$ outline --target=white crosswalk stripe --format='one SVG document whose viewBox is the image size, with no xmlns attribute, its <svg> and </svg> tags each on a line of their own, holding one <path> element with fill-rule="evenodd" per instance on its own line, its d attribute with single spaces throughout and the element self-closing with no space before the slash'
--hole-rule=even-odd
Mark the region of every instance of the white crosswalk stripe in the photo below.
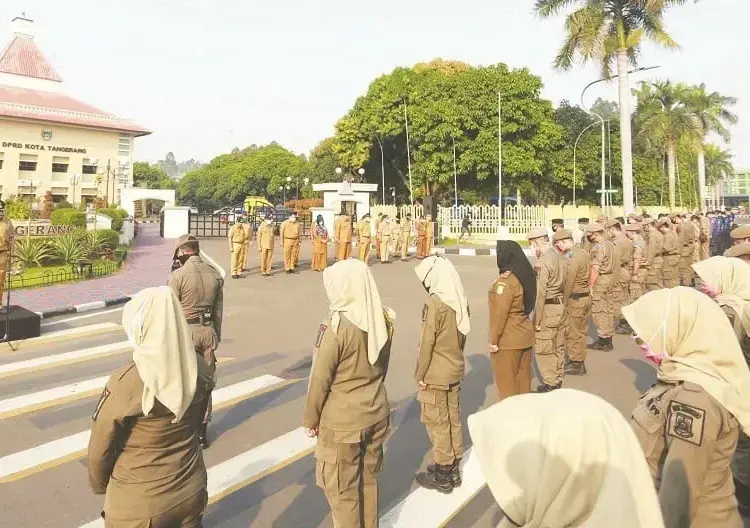
<svg viewBox="0 0 750 528">
<path fill-rule="evenodd" d="M 16 416 L 61 403 L 77 400 L 100 392 L 110 377 L 104 376 L 98 378 L 86 380 L 37 392 L 11 398 L 0 400 L 0 419 Z"/>
<path fill-rule="evenodd" d="M 65 353 L 56 354 L 0 365 L 0 378 L 4 378 L 17 375 L 83 362 L 124 352 L 131 349 L 127 340 L 118 342 L 74 351 Z"/>
</svg>

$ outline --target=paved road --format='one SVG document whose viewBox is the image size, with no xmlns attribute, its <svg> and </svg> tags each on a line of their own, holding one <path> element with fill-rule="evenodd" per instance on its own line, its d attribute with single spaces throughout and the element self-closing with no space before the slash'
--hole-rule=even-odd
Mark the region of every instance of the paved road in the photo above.
<svg viewBox="0 0 750 528">
<path fill-rule="evenodd" d="M 204 523 L 208 527 L 328 527 L 332 525 L 324 496 L 315 486 L 311 443 L 299 432 L 311 352 L 319 323 L 328 312 L 320 274 L 308 270 L 309 247 L 303 247 L 302 273 L 291 276 L 280 273 L 265 279 L 257 274 L 257 253 L 253 248 L 250 276 L 227 282 L 224 337 L 219 353 L 223 361 L 218 368 L 222 408 L 215 413 L 210 432 L 213 444 L 205 453 L 213 500 Z M 96 519 L 103 501 L 89 492 L 84 452 L 91 414 L 105 377 L 129 358 L 123 331 L 118 327 L 121 309 L 45 321 L 46 343 L 23 342 L 17 351 L 0 344 L 0 448 L 0 527 L 23 526 L 66 528 L 82 526 Z M 384 302 L 397 312 L 396 333 L 387 387 L 394 414 L 381 483 L 380 512 L 387 517 L 382 526 L 429 528 L 449 519 L 451 510 L 459 510 L 447 526 L 487 528 L 496 526 L 499 516 L 475 466 L 468 468 L 464 492 L 447 497 L 416 492 L 412 475 L 430 462 L 428 439 L 420 422 L 413 375 L 424 291 L 413 272 L 414 262 L 372 266 Z M 490 364 L 486 354 L 486 292 L 497 273 L 493 257 L 454 257 L 472 308 L 472 330 L 467 343 L 467 378 L 462 390 L 463 417 L 496 401 Z M 592 354 L 588 363 L 589 377 L 567 379 L 565 385 L 601 394 L 627 414 L 634 405 L 639 392 L 653 383 L 653 369 L 639 358 L 637 349 L 628 337 L 617 337 L 615 352 Z M 229 265 L 226 239 L 203 241 L 203 248 L 223 266 Z M 407 502 L 399 517 L 392 512 L 405 498 Z M 468 492 L 476 481 L 477 496 Z"/>
</svg>

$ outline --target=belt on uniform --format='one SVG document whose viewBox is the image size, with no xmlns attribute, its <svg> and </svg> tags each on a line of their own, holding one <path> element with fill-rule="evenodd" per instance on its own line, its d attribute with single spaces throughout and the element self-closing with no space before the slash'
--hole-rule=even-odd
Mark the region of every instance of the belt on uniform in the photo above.
<svg viewBox="0 0 750 528">
<path fill-rule="evenodd" d="M 570 299 L 579 299 L 587 297 L 589 297 L 589 293 L 585 292 L 581 293 L 571 293 L 570 295 Z"/>
<path fill-rule="evenodd" d="M 550 305 L 563 304 L 563 300 L 562 297 L 558 297 L 554 298 L 551 298 L 545 299 L 545 305 Z"/>
<path fill-rule="evenodd" d="M 202 325 L 204 323 L 203 322 L 202 318 L 198 317 L 193 318 L 187 319 L 187 323 L 190 325 L 194 325 L 198 324 Z"/>
<path fill-rule="evenodd" d="M 692 244 L 689 243 L 685 243 L 687 244 L 683 244 L 682 247 L 688 247 Z"/>
<path fill-rule="evenodd" d="M 299 240 L 299 237 L 284 237 L 285 240 Z"/>
<path fill-rule="evenodd" d="M 662 256 L 677 256 L 677 254 L 676 252 L 672 253 L 668 253 L 664 252 L 663 251 Z"/>
</svg>

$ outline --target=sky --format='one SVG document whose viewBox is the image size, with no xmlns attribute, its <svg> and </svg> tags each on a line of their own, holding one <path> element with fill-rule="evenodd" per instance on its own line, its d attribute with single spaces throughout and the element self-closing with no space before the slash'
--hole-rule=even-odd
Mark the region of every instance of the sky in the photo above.
<svg viewBox="0 0 750 528">
<path fill-rule="evenodd" d="M 557 73 L 551 65 L 563 35 L 563 17 L 541 20 L 533 14 L 531 0 L 291 0 L 5 0 L 0 3 L 0 44 L 11 39 L 10 20 L 23 12 L 36 22 L 37 42 L 61 75 L 69 95 L 149 128 L 154 134 L 136 141 L 136 159 L 156 162 L 171 150 L 179 161 L 193 158 L 204 161 L 233 148 L 275 141 L 299 153 L 307 153 L 322 139 L 333 134 L 336 121 L 347 113 L 358 96 L 365 94 L 371 81 L 395 68 L 440 58 L 482 65 L 504 62 L 511 67 L 527 67 L 544 81 L 543 95 L 557 104 L 564 98 L 578 104 L 583 86 L 599 77 L 596 66 L 575 67 L 569 72 Z M 665 26 L 681 45 L 680 51 L 665 51 L 649 45 L 644 48 L 641 66 L 659 65 L 660 69 L 631 76 L 631 83 L 664 78 L 691 83 L 705 82 L 708 89 L 740 98 L 735 110 L 741 120 L 733 131 L 732 149 L 737 167 L 750 167 L 750 69 L 748 65 L 750 0 L 705 0 L 669 10 Z M 617 82 L 595 84 L 585 95 L 588 106 L 598 97 L 617 100 Z"/>
</svg>

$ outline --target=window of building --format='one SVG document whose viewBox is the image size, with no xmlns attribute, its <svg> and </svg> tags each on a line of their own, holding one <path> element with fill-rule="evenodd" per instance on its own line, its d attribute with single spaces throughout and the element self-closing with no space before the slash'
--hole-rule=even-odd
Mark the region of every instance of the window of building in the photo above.
<svg viewBox="0 0 750 528">
<path fill-rule="evenodd" d="M 19 169 L 21 171 L 36 171 L 37 167 L 37 156 L 33 155 L 20 154 Z"/>
<path fill-rule="evenodd" d="M 121 135 L 119 138 L 119 155 L 121 156 L 130 157 L 132 150 L 133 137 L 125 135 Z"/>
<path fill-rule="evenodd" d="M 0 170 L 2 169 L 3 165 L 3 163 L 4 153 L 0 152 Z"/>
<path fill-rule="evenodd" d="M 82 168 L 82 174 L 96 174 L 98 170 L 97 161 L 92 159 L 84 158 Z"/>
<path fill-rule="evenodd" d="M 69 158 L 59 157 L 53 157 L 52 164 L 52 173 L 67 173 L 69 166 Z"/>
</svg>

